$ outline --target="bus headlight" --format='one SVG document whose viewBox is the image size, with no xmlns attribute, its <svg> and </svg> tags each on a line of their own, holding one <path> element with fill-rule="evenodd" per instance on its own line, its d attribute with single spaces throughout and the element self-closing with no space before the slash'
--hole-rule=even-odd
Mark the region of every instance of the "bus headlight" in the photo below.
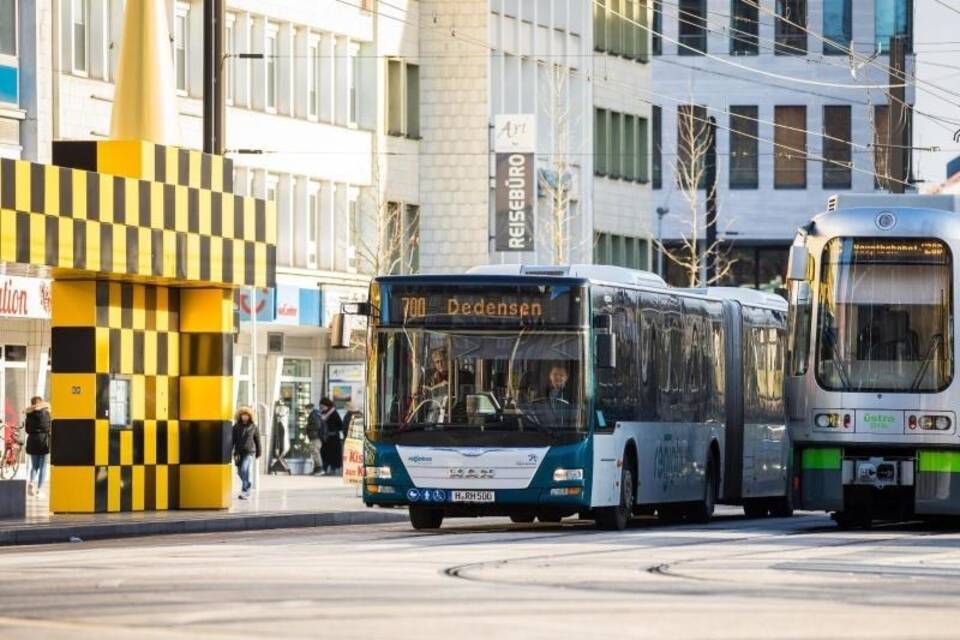
<svg viewBox="0 0 960 640">
<path fill-rule="evenodd" d="M 368 466 L 365 469 L 365 478 L 388 480 L 392 479 L 392 474 L 391 467 L 387 466 L 376 467 Z"/>
<path fill-rule="evenodd" d="M 578 481 L 582 481 L 584 477 L 583 469 L 569 469 L 559 468 L 554 471 L 553 478 L 554 482 Z"/>
</svg>

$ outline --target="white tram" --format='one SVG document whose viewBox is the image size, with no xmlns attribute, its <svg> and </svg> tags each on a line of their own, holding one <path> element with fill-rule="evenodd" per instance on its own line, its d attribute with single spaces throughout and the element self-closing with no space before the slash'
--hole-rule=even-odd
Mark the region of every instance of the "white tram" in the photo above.
<svg viewBox="0 0 960 640">
<path fill-rule="evenodd" d="M 956 295 L 954 255 L 960 251 L 960 220 L 955 196 L 850 196 L 832 198 L 828 211 L 816 217 L 799 231 L 790 253 L 790 332 L 786 391 L 790 434 L 794 449 L 794 502 L 799 508 L 831 511 L 840 526 L 869 525 L 873 519 L 960 514 L 960 441 L 957 426 L 958 385 L 955 381 L 954 347 Z"/>
</svg>

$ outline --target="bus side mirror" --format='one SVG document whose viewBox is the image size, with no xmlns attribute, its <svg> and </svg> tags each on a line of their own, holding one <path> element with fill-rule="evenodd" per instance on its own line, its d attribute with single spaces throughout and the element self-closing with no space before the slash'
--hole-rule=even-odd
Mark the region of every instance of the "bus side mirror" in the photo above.
<svg viewBox="0 0 960 640">
<path fill-rule="evenodd" d="M 351 347 L 351 333 L 350 323 L 346 314 L 341 312 L 333 315 L 330 326 L 330 334 L 331 348 L 336 349 L 347 349 Z"/>
<path fill-rule="evenodd" d="M 596 336 L 596 363 L 598 368 L 605 369 L 611 369 L 616 367 L 616 341 L 615 336 L 611 333 L 598 333 Z"/>
<path fill-rule="evenodd" d="M 809 251 L 805 246 L 799 245 L 795 245 L 790 248 L 789 258 L 787 279 L 793 281 L 800 281 L 807 280 L 808 273 Z"/>
</svg>

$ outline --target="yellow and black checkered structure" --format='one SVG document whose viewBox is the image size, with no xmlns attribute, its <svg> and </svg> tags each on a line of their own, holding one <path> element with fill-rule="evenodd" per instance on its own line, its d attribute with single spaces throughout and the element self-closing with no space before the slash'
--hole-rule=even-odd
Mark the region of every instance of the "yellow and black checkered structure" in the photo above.
<svg viewBox="0 0 960 640">
<path fill-rule="evenodd" d="M 53 267 L 51 339 L 51 400 L 53 419 L 51 451 L 51 510 L 55 512 L 103 512 L 187 508 L 226 508 L 230 501 L 234 288 L 245 285 L 270 287 L 275 285 L 276 217 L 273 203 L 232 195 L 232 162 L 220 157 L 143 142 L 111 141 L 54 143 L 55 167 L 13 160 L 0 160 L 0 261 Z"/>
<path fill-rule="evenodd" d="M 232 162 L 226 158 L 142 142 L 108 141 L 102 142 L 58 142 L 53 145 L 57 166 L 5 159 L 0 162 L 0 262 L 14 262 L 70 270 L 70 278 L 81 272 L 124 276 L 149 282 L 273 287 L 276 253 L 276 206 L 266 201 L 232 194 Z"/>
</svg>

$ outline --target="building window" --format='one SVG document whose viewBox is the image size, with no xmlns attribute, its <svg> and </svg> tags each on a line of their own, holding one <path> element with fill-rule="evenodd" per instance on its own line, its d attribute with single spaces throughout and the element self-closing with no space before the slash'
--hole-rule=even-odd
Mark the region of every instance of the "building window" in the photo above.
<svg viewBox="0 0 960 640">
<path fill-rule="evenodd" d="M 595 111 L 594 136 L 594 171 L 596 175 L 601 176 L 607 175 L 607 110 L 598 108 Z"/>
<path fill-rule="evenodd" d="M 642 0 L 606 0 L 593 2 L 594 26 L 594 50 L 637 60 L 646 61 L 648 36 L 646 27 L 647 19 L 646 2 Z"/>
<path fill-rule="evenodd" d="M 706 157 L 709 144 L 709 125 L 707 119 L 706 107 L 697 105 L 677 105 L 677 160 L 676 167 L 678 188 L 686 190 L 693 188 L 702 189 L 706 187 Z"/>
<path fill-rule="evenodd" d="M 607 10 L 603 3 L 598 1 L 593 1 L 593 17 L 594 39 L 594 49 L 601 52 L 607 50 L 607 42 L 606 38 L 607 22 L 606 18 Z"/>
<path fill-rule="evenodd" d="M 361 60 L 358 55 L 358 51 L 351 51 L 350 60 L 349 99 L 349 124 L 353 126 L 357 126 L 360 110 L 360 103 L 359 105 L 360 93 L 359 88 L 361 80 L 361 69 L 360 64 Z"/>
<path fill-rule="evenodd" d="M 755 189 L 759 187 L 758 172 L 758 106 L 730 106 L 729 185 L 730 189 Z"/>
<path fill-rule="evenodd" d="M 873 155 L 874 163 L 874 188 L 890 190 L 894 183 L 892 167 L 891 162 L 896 154 L 891 153 L 892 145 L 903 144 L 908 144 L 912 137 L 912 108 L 908 105 L 906 109 L 906 118 L 904 136 L 906 142 L 893 139 L 889 120 L 890 116 L 888 105 L 874 105 L 874 151 Z M 901 154 L 903 163 L 902 174 L 909 180 L 911 172 L 910 162 L 911 156 L 908 150 Z"/>
<path fill-rule="evenodd" d="M 623 117 L 621 113 L 610 111 L 610 133 L 608 149 L 607 165 L 609 178 L 620 178 L 623 176 L 622 139 L 622 121 Z"/>
<path fill-rule="evenodd" d="M 181 93 L 187 93 L 188 89 L 189 74 L 188 59 L 189 35 L 189 5 L 178 3 L 176 8 L 174 41 L 175 51 L 176 90 Z"/>
<path fill-rule="evenodd" d="M 759 9 L 753 0 L 731 0 L 731 21 L 730 54 L 735 55 L 758 55 L 759 16 Z"/>
<path fill-rule="evenodd" d="M 312 41 L 308 48 L 308 75 L 307 82 L 308 104 L 308 113 L 309 117 L 315 119 L 319 117 L 320 99 L 320 93 L 319 89 L 321 81 L 321 62 L 319 41 Z"/>
<path fill-rule="evenodd" d="M 306 231 L 306 263 L 308 268 L 316 268 L 318 264 L 318 247 L 320 219 L 320 200 L 321 196 L 320 187 L 317 183 L 311 182 L 308 185 L 308 205 Z"/>
<path fill-rule="evenodd" d="M 408 137 L 418 139 L 420 131 L 419 112 L 419 67 L 397 59 L 392 59 L 387 61 L 387 121 L 388 135 Z"/>
<path fill-rule="evenodd" d="M 4 55 L 13 56 L 17 56 L 17 4 L 16 0 L 0 0 L 0 54 Z"/>
<path fill-rule="evenodd" d="M 905 36 L 907 41 L 906 48 L 908 52 L 912 50 L 912 0 L 875 0 L 875 41 L 884 53 L 889 51 L 890 38 L 894 36 Z"/>
<path fill-rule="evenodd" d="M 807 13 L 806 0 L 776 0 L 777 15 L 775 27 L 775 35 L 776 39 L 775 50 L 776 55 L 805 55 L 807 51 L 807 35 L 804 29 L 807 23 Z"/>
<path fill-rule="evenodd" d="M 225 77 L 224 88 L 224 94 L 226 103 L 230 105 L 234 104 L 234 95 L 236 84 L 237 69 L 236 56 L 238 52 L 236 44 L 236 15 L 227 13 L 224 28 L 224 43 L 225 55 L 229 56 L 224 64 L 224 73 Z"/>
<path fill-rule="evenodd" d="M 348 261 L 347 270 L 355 273 L 359 267 L 359 261 L 361 241 L 361 225 L 359 206 L 356 195 L 352 194 L 352 189 L 348 199 L 347 223 L 348 243 L 349 243 L 347 253 Z"/>
<path fill-rule="evenodd" d="M 634 269 L 647 269 L 647 254 L 648 248 L 647 241 L 641 238 L 617 235 L 604 232 L 597 232 L 594 237 L 594 264 L 618 266 Z"/>
<path fill-rule="evenodd" d="M 638 130 L 636 152 L 636 158 L 637 166 L 636 179 L 640 182 L 645 183 L 649 181 L 648 152 L 649 148 L 648 121 L 644 118 L 637 118 L 637 124 Z"/>
<path fill-rule="evenodd" d="M 279 49 L 278 48 L 278 28 L 274 25 L 268 25 L 267 30 L 265 51 L 266 57 L 265 63 L 266 67 L 266 106 L 268 111 L 276 111 L 277 106 L 278 86 L 278 75 L 277 70 Z"/>
<path fill-rule="evenodd" d="M 636 117 L 631 115 L 627 115 L 623 117 L 624 138 L 623 149 L 624 149 L 622 170 L 623 168 L 623 177 L 628 180 L 636 180 L 638 166 L 637 159 L 637 152 L 638 148 L 637 141 Z"/>
<path fill-rule="evenodd" d="M 774 146 L 774 187 L 782 189 L 802 189 L 806 187 L 806 106 L 775 106 Z"/>
<path fill-rule="evenodd" d="M 662 111 L 661 107 L 654 105 L 652 108 L 652 144 L 651 148 L 652 162 L 652 189 L 662 189 Z"/>
<path fill-rule="evenodd" d="M 386 207 L 387 215 L 387 236 L 394 243 L 388 249 L 389 264 L 384 265 L 384 272 L 393 275 L 418 273 L 419 269 L 419 206 L 409 204 L 405 205 L 395 202 L 388 202 Z"/>
<path fill-rule="evenodd" d="M 707 49 L 706 20 L 705 0 L 679 0 L 679 17 L 678 22 L 679 38 L 678 55 L 698 55 L 706 53 Z"/>
<path fill-rule="evenodd" d="M 407 137 L 415 139 L 419 139 L 420 135 L 420 115 L 419 105 L 420 101 L 419 80 L 419 65 L 406 64 L 406 113 Z"/>
<path fill-rule="evenodd" d="M 823 9 L 823 34 L 824 38 L 823 53 L 827 55 L 846 55 L 850 49 L 852 38 L 852 0 L 824 0 Z"/>
<path fill-rule="evenodd" d="M 662 27 L 663 23 L 662 8 L 662 4 L 661 0 L 654 0 L 653 5 L 652 28 L 651 39 L 652 55 L 662 55 Z"/>
<path fill-rule="evenodd" d="M 823 146 L 824 161 L 822 165 L 823 188 L 835 188 L 846 189 L 851 188 L 851 122 L 851 107 L 847 105 L 828 105 L 823 107 L 823 129 L 824 133 Z"/>
<path fill-rule="evenodd" d="M 90 9 L 89 0 L 72 0 L 72 69 L 74 73 L 86 75 L 88 71 L 89 29 Z"/>
</svg>

